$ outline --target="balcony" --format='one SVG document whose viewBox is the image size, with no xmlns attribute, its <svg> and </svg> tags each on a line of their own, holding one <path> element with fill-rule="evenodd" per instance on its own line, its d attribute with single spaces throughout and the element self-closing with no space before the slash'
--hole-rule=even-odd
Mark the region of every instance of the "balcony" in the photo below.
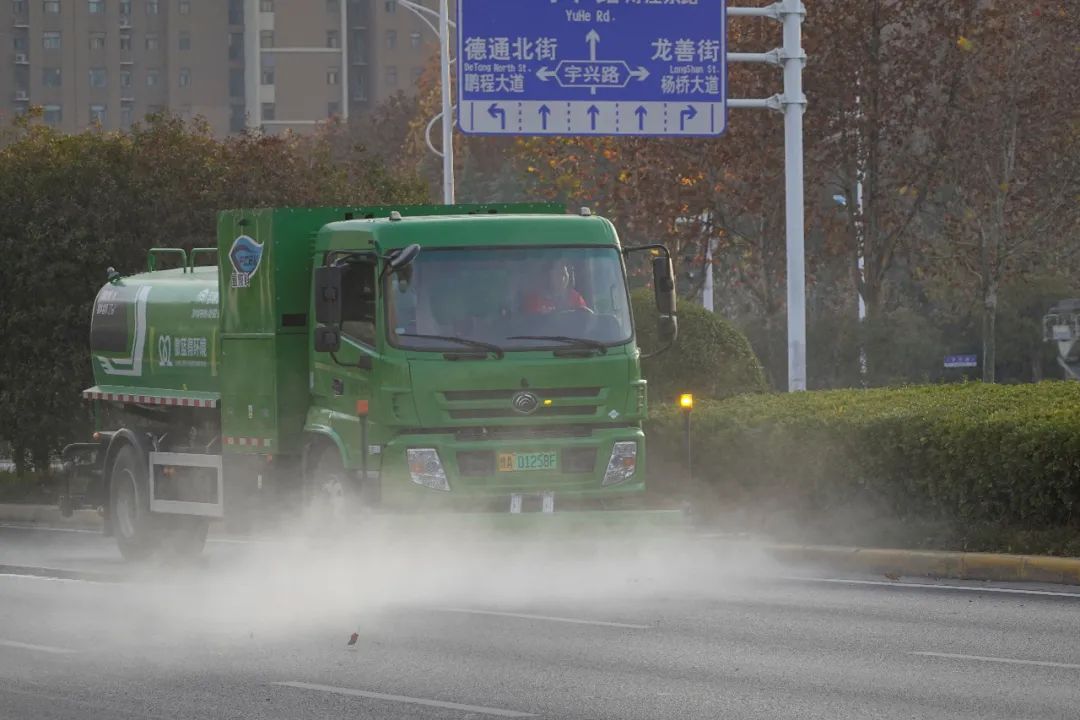
<svg viewBox="0 0 1080 720">
<path fill-rule="evenodd" d="M 14 60 L 15 64 L 20 65 L 28 65 L 29 61 L 28 54 L 24 52 L 18 52 L 14 54 Z"/>
</svg>

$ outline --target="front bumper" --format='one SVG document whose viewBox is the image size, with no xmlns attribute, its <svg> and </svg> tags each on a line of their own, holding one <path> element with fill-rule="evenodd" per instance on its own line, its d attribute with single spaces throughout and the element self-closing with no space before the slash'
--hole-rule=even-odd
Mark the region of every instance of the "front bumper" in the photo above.
<svg viewBox="0 0 1080 720">
<path fill-rule="evenodd" d="M 404 434 L 396 437 L 382 448 L 381 478 L 381 498 L 384 507 L 406 509 L 441 507 L 460 509 L 498 509 L 514 495 L 533 496 L 552 492 L 556 497 L 556 507 L 571 501 L 622 497 L 645 490 L 645 444 L 642 430 L 635 426 L 591 428 L 582 436 L 486 440 L 482 439 L 464 440 L 453 432 Z M 412 481 L 406 457 L 408 449 L 430 448 L 437 451 L 449 485 L 449 491 L 425 487 Z M 636 470 L 628 479 L 618 484 L 605 486 L 602 483 L 615 442 L 635 442 L 637 446 Z M 552 452 L 558 453 L 559 463 L 553 470 L 499 471 L 496 459 L 500 453 Z"/>
</svg>

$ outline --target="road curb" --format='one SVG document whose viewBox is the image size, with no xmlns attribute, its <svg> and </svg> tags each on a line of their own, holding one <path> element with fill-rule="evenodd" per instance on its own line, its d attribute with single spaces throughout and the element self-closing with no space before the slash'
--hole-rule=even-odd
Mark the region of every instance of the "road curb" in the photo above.
<svg viewBox="0 0 1080 720">
<path fill-rule="evenodd" d="M 832 569 L 896 576 L 980 580 L 1034 582 L 1080 585 L 1080 558 L 980 553 L 887 549 L 828 546 L 768 545 L 764 548 L 770 556 L 782 563 L 804 566 L 822 566 Z"/>
</svg>

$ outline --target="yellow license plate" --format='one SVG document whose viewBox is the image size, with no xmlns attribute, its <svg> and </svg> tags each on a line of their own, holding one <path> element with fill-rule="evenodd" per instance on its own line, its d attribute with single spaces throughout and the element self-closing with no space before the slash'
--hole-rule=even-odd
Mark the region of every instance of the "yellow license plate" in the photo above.
<svg viewBox="0 0 1080 720">
<path fill-rule="evenodd" d="M 539 471 L 557 469 L 557 451 L 546 451 L 544 452 L 515 452 L 498 454 L 498 472 Z"/>
</svg>

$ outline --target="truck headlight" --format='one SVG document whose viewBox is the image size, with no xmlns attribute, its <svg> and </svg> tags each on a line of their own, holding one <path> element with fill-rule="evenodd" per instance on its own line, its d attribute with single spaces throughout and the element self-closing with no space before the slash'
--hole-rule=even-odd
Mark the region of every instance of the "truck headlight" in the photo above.
<svg viewBox="0 0 1080 720">
<path fill-rule="evenodd" d="M 411 480 L 416 484 L 437 490 L 450 491 L 448 480 L 437 450 L 430 448 L 422 449 L 407 449 L 407 458 Z"/>
<path fill-rule="evenodd" d="M 608 465 L 603 478 L 602 485 L 607 486 L 621 483 L 632 477 L 636 469 L 637 443 L 633 441 L 622 441 L 614 443 Z"/>
</svg>

